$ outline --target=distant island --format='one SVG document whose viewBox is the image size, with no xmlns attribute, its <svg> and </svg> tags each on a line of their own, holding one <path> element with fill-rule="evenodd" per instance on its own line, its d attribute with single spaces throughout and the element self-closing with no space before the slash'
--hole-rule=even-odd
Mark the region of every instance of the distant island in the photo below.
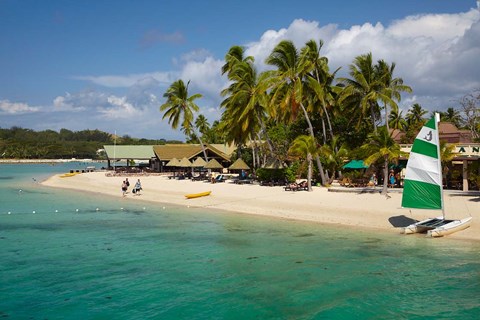
<svg viewBox="0 0 480 320">
<path fill-rule="evenodd" d="M 154 139 L 134 138 L 127 135 L 120 137 L 97 129 L 91 130 L 72 131 L 67 129 L 62 129 L 58 132 L 53 130 L 34 131 L 34 130 L 14 126 L 8 129 L 4 128 L 0 128 L 0 159 L 91 159 L 100 160 L 105 159 L 105 155 L 100 151 L 105 144 L 152 145 L 160 145 L 168 143 L 183 143 L 176 140 L 168 141 L 164 139 L 152 140 Z"/>
</svg>

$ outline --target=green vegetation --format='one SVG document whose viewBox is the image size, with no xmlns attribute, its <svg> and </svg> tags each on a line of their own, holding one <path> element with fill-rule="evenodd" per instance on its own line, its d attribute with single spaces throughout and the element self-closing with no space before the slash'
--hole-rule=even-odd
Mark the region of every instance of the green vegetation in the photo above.
<svg viewBox="0 0 480 320">
<path fill-rule="evenodd" d="M 288 164 L 288 170 L 283 170 L 284 178 L 288 171 L 288 181 L 294 176 L 306 177 L 310 180 L 312 174 L 319 174 L 315 179 L 328 186 L 336 175 L 341 175 L 342 162 L 348 158 L 362 159 L 386 173 L 389 165 L 398 161 L 400 147 L 392 138 L 393 128 L 403 133 L 401 143 L 411 143 L 429 115 L 419 104 L 413 104 L 405 115 L 398 108 L 403 94 L 413 92 L 412 88 L 404 83 L 402 78 L 395 75 L 395 63 L 389 63 L 381 59 L 375 62 L 371 53 L 357 56 L 349 67 L 348 78 L 336 78 L 337 70 L 330 72 L 328 59 L 320 54 L 324 42 L 311 40 L 300 48 L 296 48 L 292 41 L 284 40 L 275 47 L 265 61 L 270 68 L 260 74 L 256 69 L 254 56 L 245 56 L 245 49 L 239 46 L 232 46 L 227 53 L 221 71 L 229 79 L 229 86 L 220 93 L 224 98 L 220 106 L 223 112 L 220 120 L 210 127 L 204 116 L 199 114 L 194 122 L 194 113 L 199 109 L 171 101 L 171 91 L 178 81 L 164 94 L 168 99 L 166 104 L 162 105 L 161 112 L 170 107 L 164 115 L 173 124 L 172 114 L 178 116 L 184 111 L 183 120 L 174 126 L 181 125 L 189 142 L 198 139 L 204 142 L 233 143 L 238 146 L 236 157 L 241 157 L 257 171 L 257 176 L 265 175 L 264 170 L 257 170 L 272 162 Z M 469 130 L 475 140 L 480 140 L 480 90 L 476 90 L 459 101 L 460 108 L 451 107 L 440 113 L 442 121 L 451 121 L 460 129 Z M 200 98 L 199 93 L 191 97 Z"/>
<path fill-rule="evenodd" d="M 101 159 L 105 156 L 101 153 L 96 152 L 104 147 L 102 145 L 115 143 L 129 145 L 147 145 L 166 144 L 165 140 L 134 139 L 128 136 L 116 137 L 108 133 L 97 130 L 84 130 L 75 132 L 66 129 L 62 129 L 58 132 L 52 130 L 38 131 L 16 127 L 8 129 L 0 128 L 0 154 L 1 158 L 31 159 L 62 159 L 78 158 Z"/>
</svg>

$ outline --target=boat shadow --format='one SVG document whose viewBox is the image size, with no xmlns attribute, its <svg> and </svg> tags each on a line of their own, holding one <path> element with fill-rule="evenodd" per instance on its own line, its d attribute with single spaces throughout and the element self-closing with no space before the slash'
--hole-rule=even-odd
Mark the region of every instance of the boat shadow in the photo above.
<svg viewBox="0 0 480 320">
<path fill-rule="evenodd" d="M 388 219 L 388 220 L 393 227 L 405 227 L 417 222 L 419 221 L 414 219 L 404 216 L 406 215 L 401 215 L 399 216 L 393 216 Z"/>
</svg>

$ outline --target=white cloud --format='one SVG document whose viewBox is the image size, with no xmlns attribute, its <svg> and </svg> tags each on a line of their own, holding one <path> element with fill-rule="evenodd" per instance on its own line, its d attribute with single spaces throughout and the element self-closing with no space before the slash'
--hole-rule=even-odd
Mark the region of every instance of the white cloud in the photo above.
<svg viewBox="0 0 480 320">
<path fill-rule="evenodd" d="M 27 105 L 29 104 L 18 102 L 11 102 L 8 100 L 0 100 L 0 114 L 5 114 L 12 115 L 19 114 L 34 113 L 40 111 L 40 107 L 34 107 Z"/>
<path fill-rule="evenodd" d="M 322 54 L 328 57 L 331 70 L 342 67 L 337 76 L 347 76 L 348 68 L 356 56 L 371 52 L 375 60 L 383 59 L 390 63 L 396 62 L 395 76 L 403 78 L 405 83 L 413 88 L 414 94 L 404 96 L 401 106 L 405 111 L 412 103 L 419 103 L 427 110 L 443 110 L 454 105 L 454 101 L 475 88 L 480 88 L 480 64 L 478 60 L 480 53 L 480 13 L 477 7 L 466 12 L 454 14 L 427 14 L 408 17 L 394 21 L 387 25 L 366 23 L 343 29 L 334 24 L 320 25 L 318 21 L 295 20 L 286 28 L 265 31 L 258 41 L 245 44 L 246 54 L 254 56 L 259 72 L 268 69 L 264 62 L 266 58 L 280 41 L 286 39 L 292 40 L 299 49 L 309 40 L 324 40 Z M 53 105 L 59 110 L 76 110 L 93 112 L 98 121 L 114 119 L 118 123 L 129 124 L 133 119 L 142 126 L 144 131 L 165 133 L 172 131 L 166 121 L 162 121 L 158 106 L 163 103 L 162 94 L 167 86 L 178 79 L 190 82 L 189 93 L 202 93 L 203 98 L 196 101 L 202 108 L 201 112 L 209 117 L 210 122 L 220 117 L 219 105 L 222 100 L 220 93 L 227 84 L 227 79 L 221 75 L 221 68 L 224 63 L 223 58 L 229 47 L 217 57 L 205 49 L 198 49 L 184 54 L 174 60 L 175 71 L 167 70 L 125 75 L 81 76 L 74 79 L 87 81 L 108 88 L 123 88 L 123 92 L 115 94 L 95 91 L 64 95 L 56 98 Z"/>
<path fill-rule="evenodd" d="M 153 72 L 151 73 L 136 74 L 124 75 L 115 75 L 93 76 L 74 76 L 71 78 L 78 80 L 88 81 L 101 86 L 113 88 L 120 87 L 130 87 L 143 80 L 144 79 L 154 79 L 160 83 L 165 84 L 169 84 L 176 79 L 176 72 Z"/>
</svg>

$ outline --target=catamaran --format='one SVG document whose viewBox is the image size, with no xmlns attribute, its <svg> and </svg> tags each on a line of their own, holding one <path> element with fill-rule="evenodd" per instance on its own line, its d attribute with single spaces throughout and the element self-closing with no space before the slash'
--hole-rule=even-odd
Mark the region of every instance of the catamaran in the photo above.
<svg viewBox="0 0 480 320">
<path fill-rule="evenodd" d="M 435 116 L 424 125 L 414 141 L 407 164 L 402 200 L 402 207 L 407 208 L 427 209 L 442 210 L 442 216 L 427 219 L 410 225 L 402 229 L 402 233 L 408 234 L 417 233 L 426 233 L 430 237 L 440 237 L 468 228 L 471 223 L 472 217 L 456 220 L 446 219 L 445 216 L 443 190 L 438 124 L 440 120 L 439 114 L 435 112 Z"/>
</svg>

